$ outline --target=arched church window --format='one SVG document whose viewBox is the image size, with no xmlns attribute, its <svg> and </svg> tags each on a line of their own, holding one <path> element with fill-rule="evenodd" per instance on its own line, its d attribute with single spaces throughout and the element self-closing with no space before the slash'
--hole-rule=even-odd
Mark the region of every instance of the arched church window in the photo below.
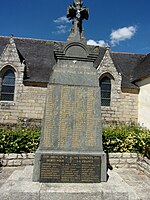
<svg viewBox="0 0 150 200">
<path fill-rule="evenodd" d="M 9 70 L 6 70 L 2 77 L 1 84 L 1 93 L 0 100 L 3 101 L 13 101 L 14 99 L 15 82 L 15 75 L 13 70 L 11 69 L 7 69 Z"/>
<path fill-rule="evenodd" d="M 99 82 L 101 90 L 101 106 L 110 106 L 111 98 L 111 79 L 107 76 L 103 76 L 105 77 L 101 78 Z"/>
</svg>

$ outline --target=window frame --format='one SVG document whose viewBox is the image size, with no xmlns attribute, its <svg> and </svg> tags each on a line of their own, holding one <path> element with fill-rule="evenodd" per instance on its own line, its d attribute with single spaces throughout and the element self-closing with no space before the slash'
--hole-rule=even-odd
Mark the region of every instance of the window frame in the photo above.
<svg viewBox="0 0 150 200">
<path fill-rule="evenodd" d="M 1 70 L 0 75 L 0 102 L 13 102 L 15 97 L 15 87 L 16 79 L 16 75 L 15 71 L 13 67 L 9 65 L 6 66 Z M 5 74 L 9 71 L 11 71 L 14 76 L 10 76 L 10 79 L 14 79 L 14 83 L 12 84 L 3 84 Z M 4 85 L 4 88 L 6 85 L 7 89 L 9 87 L 13 87 L 13 92 L 6 92 L 4 91 L 3 93 L 2 89 Z M 12 95 L 12 97 L 9 101 L 9 99 L 2 98 L 2 94 L 5 94 Z M 10 75 L 6 76 L 9 77 L 9 76 Z"/>
<path fill-rule="evenodd" d="M 99 84 L 101 92 L 101 106 L 105 107 L 109 107 L 111 106 L 111 102 L 112 98 L 111 99 L 112 93 L 112 79 L 113 79 L 111 75 L 107 74 L 103 74 L 99 79 Z M 107 90 L 107 87 L 104 90 L 102 87 L 102 80 L 106 78 L 108 81 L 107 83 L 107 81 L 103 82 L 104 84 L 104 86 L 108 86 L 109 86 Z M 107 96 L 106 94 L 107 92 Z M 104 97 L 105 96 L 107 97 Z"/>
</svg>

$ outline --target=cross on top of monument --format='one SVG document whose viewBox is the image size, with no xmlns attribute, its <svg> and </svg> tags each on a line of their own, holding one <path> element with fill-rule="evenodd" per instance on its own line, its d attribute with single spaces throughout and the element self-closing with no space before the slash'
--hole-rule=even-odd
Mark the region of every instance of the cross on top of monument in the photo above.
<svg viewBox="0 0 150 200">
<path fill-rule="evenodd" d="M 67 10 L 67 17 L 69 20 L 73 20 L 73 31 L 72 31 L 74 35 L 74 38 L 78 40 L 80 40 L 82 36 L 82 30 L 83 32 L 82 26 L 82 22 L 84 19 L 88 20 L 89 14 L 89 10 L 85 7 L 83 7 L 83 2 L 80 0 L 74 0 L 73 5 L 70 5 Z"/>
</svg>

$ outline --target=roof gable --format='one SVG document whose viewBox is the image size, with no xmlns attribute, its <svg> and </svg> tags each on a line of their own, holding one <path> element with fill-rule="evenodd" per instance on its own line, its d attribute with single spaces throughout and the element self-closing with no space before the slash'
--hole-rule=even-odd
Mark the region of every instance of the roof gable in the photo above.
<svg viewBox="0 0 150 200">
<path fill-rule="evenodd" d="M 55 65 L 56 61 L 54 54 L 54 46 L 60 47 L 63 45 L 64 47 L 65 42 L 60 42 L 45 40 L 36 39 L 22 38 L 15 38 L 14 36 L 14 39 L 20 60 L 25 62 L 25 64 L 28 70 L 28 76 L 25 77 L 25 82 L 29 82 L 48 83 L 50 75 L 52 71 L 53 66 Z M 117 53 L 109 51 L 114 64 L 119 74 L 120 72 L 122 76 L 122 87 L 126 87 L 133 88 L 138 87 L 132 83 L 138 79 L 139 79 L 148 75 L 150 75 L 150 54 L 146 55 L 126 53 Z M 99 54 L 97 58 L 94 63 L 94 67 L 97 67 L 101 62 L 103 58 L 106 51 L 106 47 L 98 47 L 88 46 L 89 49 L 94 49 L 92 50 L 99 48 Z M 0 37 L 0 57 L 6 46 L 9 42 L 10 37 Z"/>
<path fill-rule="evenodd" d="M 8 43 L 5 47 L 2 53 L 1 54 L 0 61 L 2 62 L 1 65 L 3 62 L 3 66 L 5 64 L 10 64 L 12 63 L 16 65 L 16 63 L 21 63 L 20 57 L 16 48 L 16 45 L 14 41 L 13 37 L 11 37 L 8 42 Z"/>
</svg>

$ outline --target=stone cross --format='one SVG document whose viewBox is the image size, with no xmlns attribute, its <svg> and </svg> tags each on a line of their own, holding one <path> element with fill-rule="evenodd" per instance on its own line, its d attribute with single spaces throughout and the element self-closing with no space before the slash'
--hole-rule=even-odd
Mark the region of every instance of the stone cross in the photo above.
<svg viewBox="0 0 150 200">
<path fill-rule="evenodd" d="M 89 10 L 87 8 L 83 7 L 83 2 L 80 1 L 82 0 L 74 0 L 74 2 L 72 6 L 71 4 L 68 8 L 67 13 L 67 17 L 69 20 L 73 20 L 73 22 L 74 28 L 73 26 L 75 37 L 76 35 L 76 39 L 80 39 L 81 38 L 82 30 L 82 22 L 84 19 L 88 20 L 89 14 Z"/>
</svg>

